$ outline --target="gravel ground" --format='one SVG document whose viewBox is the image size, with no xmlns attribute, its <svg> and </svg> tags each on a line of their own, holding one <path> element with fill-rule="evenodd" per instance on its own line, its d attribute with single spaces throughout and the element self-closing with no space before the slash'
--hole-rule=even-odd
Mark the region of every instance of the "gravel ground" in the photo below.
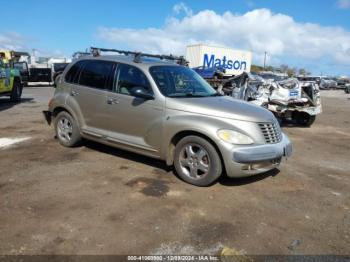
<svg viewBox="0 0 350 262">
<path fill-rule="evenodd" d="M 28 138 L 13 145 L 0 148 L 0 254 L 218 254 L 223 247 L 228 247 L 250 255 L 255 254 L 350 254 L 350 96 L 341 91 L 322 91 L 323 112 L 311 128 L 289 127 L 283 128 L 293 142 L 294 155 L 282 164 L 278 170 L 266 174 L 244 179 L 233 179 L 223 178 L 211 187 L 203 188 L 194 187 L 179 180 L 163 162 L 87 141 L 80 147 L 72 149 L 61 147 L 54 137 L 53 130 L 44 123 L 41 111 L 47 108 L 47 102 L 54 92 L 51 87 L 42 86 L 25 88 L 22 103 L 10 104 L 7 98 L 0 98 L 0 138 Z"/>
</svg>

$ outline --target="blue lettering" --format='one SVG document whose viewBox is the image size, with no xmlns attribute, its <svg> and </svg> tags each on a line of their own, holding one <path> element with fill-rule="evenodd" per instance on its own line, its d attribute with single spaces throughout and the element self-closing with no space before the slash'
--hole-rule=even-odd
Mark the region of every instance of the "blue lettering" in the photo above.
<svg viewBox="0 0 350 262">
<path fill-rule="evenodd" d="M 233 64 L 233 68 L 236 70 L 240 68 L 240 63 L 237 59 Z"/>
<path fill-rule="evenodd" d="M 246 70 L 247 68 L 247 62 L 245 61 L 241 61 L 237 60 L 235 61 L 227 59 L 226 55 L 222 57 L 222 59 L 217 58 L 216 59 L 214 54 L 210 55 L 210 58 L 208 54 L 204 54 L 203 61 L 203 67 L 206 68 L 219 67 L 231 70 L 233 69 L 236 70 Z"/>
<path fill-rule="evenodd" d="M 208 54 L 204 54 L 204 58 L 203 65 L 204 68 L 209 68 L 214 66 L 214 64 L 215 56 L 213 55 L 212 54 L 209 61 Z"/>
<path fill-rule="evenodd" d="M 227 69 L 232 69 L 233 63 L 233 61 L 232 60 L 228 60 L 227 65 Z"/>
<path fill-rule="evenodd" d="M 216 67 L 220 67 L 221 65 L 221 60 L 219 59 L 215 59 L 215 63 L 214 66 Z"/>
<path fill-rule="evenodd" d="M 222 62 L 222 66 L 223 68 L 227 68 L 226 61 L 226 56 L 223 56 Z"/>
</svg>

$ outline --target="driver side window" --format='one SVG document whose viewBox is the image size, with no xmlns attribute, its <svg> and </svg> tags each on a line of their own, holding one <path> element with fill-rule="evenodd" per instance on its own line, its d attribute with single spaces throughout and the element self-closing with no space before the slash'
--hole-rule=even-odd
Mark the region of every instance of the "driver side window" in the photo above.
<svg viewBox="0 0 350 262">
<path fill-rule="evenodd" d="M 144 88 L 147 92 L 148 93 L 153 94 L 152 89 L 146 76 L 141 70 L 133 66 L 125 64 L 119 64 L 117 69 L 116 76 L 116 81 L 117 79 L 115 91 L 119 93 L 127 95 L 131 95 L 131 90 L 135 87 L 140 87 Z"/>
</svg>

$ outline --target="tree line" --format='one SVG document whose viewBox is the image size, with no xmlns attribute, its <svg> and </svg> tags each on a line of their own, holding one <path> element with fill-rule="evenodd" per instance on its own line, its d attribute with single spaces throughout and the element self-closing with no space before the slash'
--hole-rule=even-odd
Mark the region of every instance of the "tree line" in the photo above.
<svg viewBox="0 0 350 262">
<path fill-rule="evenodd" d="M 284 64 L 283 64 L 278 67 L 268 66 L 264 67 L 256 65 L 251 65 L 251 72 L 260 73 L 258 72 L 267 71 L 278 72 L 285 73 L 290 77 L 298 75 L 310 75 L 311 73 L 305 69 L 303 68 L 298 69 L 295 67 L 289 67 L 288 65 Z"/>
</svg>

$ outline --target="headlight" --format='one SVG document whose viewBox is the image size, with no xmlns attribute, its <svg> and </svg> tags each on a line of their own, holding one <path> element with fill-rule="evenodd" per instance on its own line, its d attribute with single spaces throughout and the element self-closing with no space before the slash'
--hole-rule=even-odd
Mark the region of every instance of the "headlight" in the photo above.
<svg viewBox="0 0 350 262">
<path fill-rule="evenodd" d="M 222 130 L 217 131 L 217 134 L 220 139 L 228 143 L 235 144 L 240 144 L 244 145 L 253 144 L 254 142 L 250 137 L 239 132 L 231 130 L 226 130 L 222 129 Z"/>
</svg>

